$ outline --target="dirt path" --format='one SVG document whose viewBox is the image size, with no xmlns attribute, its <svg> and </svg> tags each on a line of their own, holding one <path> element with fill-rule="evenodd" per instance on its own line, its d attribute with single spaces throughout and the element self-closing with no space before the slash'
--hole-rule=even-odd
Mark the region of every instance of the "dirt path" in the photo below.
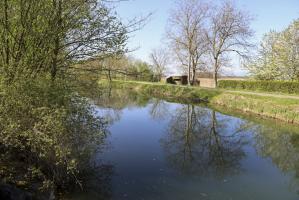
<svg viewBox="0 0 299 200">
<path fill-rule="evenodd" d="M 252 95 L 262 96 L 269 97 L 281 98 L 290 99 L 294 99 L 299 100 L 299 96 L 286 95 L 282 94 L 273 94 L 269 93 L 255 92 L 239 91 L 227 90 L 223 90 L 231 93 L 247 94 Z"/>
</svg>

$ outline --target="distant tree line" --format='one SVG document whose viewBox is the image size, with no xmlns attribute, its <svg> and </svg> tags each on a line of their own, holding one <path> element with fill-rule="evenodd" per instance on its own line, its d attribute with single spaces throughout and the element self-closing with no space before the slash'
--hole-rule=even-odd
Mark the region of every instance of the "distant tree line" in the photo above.
<svg viewBox="0 0 299 200">
<path fill-rule="evenodd" d="M 70 67 L 73 69 L 74 74 L 78 75 L 78 71 L 86 72 L 90 75 L 83 75 L 86 76 L 92 76 L 95 80 L 101 79 L 105 79 L 109 81 L 113 81 L 114 79 L 123 80 L 147 81 L 151 82 L 155 82 L 160 81 L 161 75 L 156 72 L 154 67 L 148 63 L 144 61 L 136 59 L 132 57 L 124 55 L 118 56 L 112 56 L 104 58 L 96 58 L 82 61 L 74 64 Z"/>
</svg>

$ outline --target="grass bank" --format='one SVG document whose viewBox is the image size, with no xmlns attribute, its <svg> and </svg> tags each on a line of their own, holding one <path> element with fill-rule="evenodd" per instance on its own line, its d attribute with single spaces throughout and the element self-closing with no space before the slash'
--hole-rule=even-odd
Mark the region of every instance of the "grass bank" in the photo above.
<svg viewBox="0 0 299 200">
<path fill-rule="evenodd" d="M 198 103 L 203 102 L 212 107 L 222 107 L 229 111 L 239 111 L 252 114 L 266 118 L 272 118 L 291 123 L 299 124 L 299 100 L 296 99 L 280 98 L 268 96 L 262 96 L 250 94 L 235 93 L 223 90 L 199 88 L 197 87 L 193 87 L 170 85 L 159 83 L 138 82 L 132 81 L 113 81 L 110 86 L 107 81 L 99 82 L 100 86 L 121 89 L 130 90 L 142 95 L 149 95 L 153 97 L 166 99 L 171 101 L 191 103 Z"/>
</svg>

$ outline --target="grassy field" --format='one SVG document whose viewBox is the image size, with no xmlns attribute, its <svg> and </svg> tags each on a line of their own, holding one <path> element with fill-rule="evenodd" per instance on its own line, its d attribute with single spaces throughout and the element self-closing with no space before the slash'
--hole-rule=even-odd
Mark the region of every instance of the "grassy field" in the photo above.
<svg viewBox="0 0 299 200">
<path fill-rule="evenodd" d="M 131 90 L 143 95 L 149 95 L 153 97 L 180 102 L 197 103 L 203 102 L 212 107 L 222 107 L 226 110 L 237 111 L 258 115 L 256 116 L 278 119 L 286 122 L 299 124 L 299 100 L 297 99 L 282 98 L 271 96 L 262 96 L 250 94 L 235 93 L 223 90 L 199 88 L 200 87 L 193 87 L 170 85 L 159 83 L 138 82 L 132 81 L 113 81 L 110 86 L 113 88 Z M 109 83 L 106 81 L 102 81 L 98 83 L 102 86 L 107 87 Z"/>
</svg>

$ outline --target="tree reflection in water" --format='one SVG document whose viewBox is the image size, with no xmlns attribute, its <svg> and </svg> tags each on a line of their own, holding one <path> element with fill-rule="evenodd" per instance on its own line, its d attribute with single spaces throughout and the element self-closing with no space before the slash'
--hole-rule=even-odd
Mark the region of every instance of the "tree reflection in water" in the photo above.
<svg viewBox="0 0 299 200">
<path fill-rule="evenodd" d="M 255 123 L 253 119 L 245 120 L 220 114 L 208 108 L 194 105 L 178 104 L 173 105 L 162 100 L 150 98 L 126 91 L 114 90 L 109 94 L 109 100 L 98 100 L 98 106 L 106 108 L 113 108 L 114 112 L 110 110 L 109 114 L 113 119 L 120 120 L 123 108 L 136 107 L 143 107 L 148 106 L 149 114 L 154 120 L 166 122 L 167 126 L 165 134 L 161 134 L 163 138 L 160 141 L 166 156 L 166 160 L 169 167 L 174 169 L 180 173 L 188 175 L 202 175 L 213 176 L 217 178 L 222 178 L 243 172 L 243 167 L 248 170 L 242 161 L 246 159 L 246 155 L 250 155 L 254 157 L 259 157 L 255 151 L 261 156 L 268 159 L 270 158 L 275 165 L 284 172 L 289 173 L 295 173 L 292 185 L 297 191 L 298 186 L 299 170 L 299 136 L 293 133 L 299 132 L 298 129 L 292 130 L 274 126 L 276 122 L 269 124 L 265 124 L 260 118 Z M 247 148 L 250 148 L 250 152 L 246 152 Z"/>
<path fill-rule="evenodd" d="M 153 119 L 158 121 L 167 119 L 168 116 L 169 118 L 170 113 L 169 106 L 167 102 L 159 100 L 160 99 L 153 99 L 151 102 L 149 109 L 150 115 Z"/>
<path fill-rule="evenodd" d="M 295 190 L 299 194 L 299 137 L 299 128 L 295 126 L 294 127 L 290 126 L 282 126 L 278 123 L 272 123 L 272 126 L 257 126 L 252 123 L 247 123 L 250 124 L 255 133 L 255 147 L 258 154 L 262 157 L 266 158 L 270 158 L 273 163 L 282 171 L 287 174 L 287 173 L 291 173 L 293 178 L 292 182 L 290 183 L 290 187 Z"/>
<path fill-rule="evenodd" d="M 241 162 L 246 156 L 245 148 L 247 144 L 255 149 L 259 155 L 265 158 L 270 158 L 275 165 L 284 172 L 288 172 L 295 173 L 293 184 L 293 188 L 298 188 L 299 168 L 299 136 L 293 133 L 299 132 L 298 129 L 294 130 L 288 130 L 284 128 L 286 126 L 277 127 L 273 125 L 277 123 L 266 124 L 260 118 L 258 122 L 252 122 L 253 119 L 245 120 L 225 116 L 207 108 L 199 106 L 182 104 L 173 106 L 164 100 L 155 99 L 137 94 L 131 91 L 117 90 L 108 91 L 109 97 L 102 96 L 96 101 L 99 106 L 103 108 L 112 108 L 106 113 L 111 122 L 120 120 L 124 108 L 135 107 L 143 107 L 148 106 L 150 116 L 155 120 L 160 121 L 165 121 L 169 124 L 165 135 L 161 140 L 161 144 L 165 152 L 168 165 L 181 173 L 188 174 L 212 175 L 220 178 L 238 173 L 242 171 L 242 167 Z"/>
<path fill-rule="evenodd" d="M 167 136 L 161 140 L 162 145 L 165 150 L 169 165 L 179 170 L 183 173 L 190 174 L 206 174 L 213 173 L 214 176 L 221 177 L 230 174 L 239 172 L 240 168 L 240 160 L 246 156 L 242 148 L 247 142 L 245 135 L 241 134 L 243 130 L 232 130 L 227 126 L 230 126 L 230 121 L 227 121 L 214 111 L 194 105 L 183 105 L 175 111 L 172 116 L 167 131 Z"/>
</svg>

